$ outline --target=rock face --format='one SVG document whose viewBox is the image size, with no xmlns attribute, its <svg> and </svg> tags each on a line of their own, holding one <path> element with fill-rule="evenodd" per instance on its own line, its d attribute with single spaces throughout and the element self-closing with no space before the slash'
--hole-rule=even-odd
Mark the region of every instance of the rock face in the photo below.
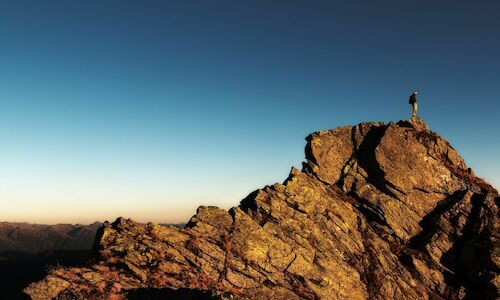
<svg viewBox="0 0 500 300">
<path fill-rule="evenodd" d="M 459 155 L 445 140 L 430 130 L 422 120 L 413 118 L 396 123 L 366 123 L 313 133 L 307 137 L 306 160 L 301 171 L 294 168 L 283 184 L 275 184 L 253 192 L 237 206 L 228 211 L 214 207 L 200 207 L 187 225 L 182 229 L 151 224 L 144 225 L 121 218 L 111 224 L 106 223 L 96 237 L 96 258 L 85 267 L 52 269 L 46 278 L 27 287 L 24 291 L 34 299 L 139 299 L 161 295 L 189 299 L 189 293 L 205 293 L 205 298 L 276 299 L 496 299 L 500 285 L 499 264 L 498 203 L 500 199 L 496 190 L 473 174 Z"/>
</svg>

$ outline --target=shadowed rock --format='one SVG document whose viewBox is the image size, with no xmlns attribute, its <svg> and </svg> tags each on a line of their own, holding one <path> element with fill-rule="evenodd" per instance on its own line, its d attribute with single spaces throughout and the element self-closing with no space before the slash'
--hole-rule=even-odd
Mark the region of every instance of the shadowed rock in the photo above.
<svg viewBox="0 0 500 300">
<path fill-rule="evenodd" d="M 170 293 L 177 289 L 183 295 L 202 293 L 216 299 L 470 299 L 475 298 L 496 299 L 500 283 L 498 272 L 498 192 L 472 173 L 458 153 L 442 138 L 430 130 L 419 117 L 396 123 L 366 123 L 313 133 L 307 137 L 306 158 L 302 171 L 294 168 L 283 184 L 275 184 L 253 192 L 237 206 L 228 211 L 215 207 L 200 207 L 185 228 L 166 227 L 150 223 L 145 225 L 121 217 L 111 224 L 106 222 L 96 238 L 97 256 L 83 268 L 56 268 L 42 281 L 31 284 L 24 291 L 34 299 L 131 299 L 139 293 Z"/>
</svg>

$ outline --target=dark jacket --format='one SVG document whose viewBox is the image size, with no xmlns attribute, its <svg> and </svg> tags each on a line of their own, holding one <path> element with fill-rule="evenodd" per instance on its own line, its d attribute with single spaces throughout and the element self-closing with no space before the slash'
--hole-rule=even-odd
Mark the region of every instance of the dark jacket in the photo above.
<svg viewBox="0 0 500 300">
<path fill-rule="evenodd" d="M 416 95 L 414 94 L 412 94 L 409 99 L 409 104 L 413 104 L 417 102 Z"/>
</svg>

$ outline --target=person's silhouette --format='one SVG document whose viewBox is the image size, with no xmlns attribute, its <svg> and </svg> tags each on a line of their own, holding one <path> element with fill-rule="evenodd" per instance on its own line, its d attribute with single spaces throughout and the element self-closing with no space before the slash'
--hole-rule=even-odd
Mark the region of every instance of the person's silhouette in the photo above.
<svg viewBox="0 0 500 300">
<path fill-rule="evenodd" d="M 412 117 L 416 117 L 417 115 L 418 106 L 416 97 L 417 93 L 417 91 L 413 91 L 409 99 L 409 104 L 413 105 L 412 106 Z"/>
</svg>

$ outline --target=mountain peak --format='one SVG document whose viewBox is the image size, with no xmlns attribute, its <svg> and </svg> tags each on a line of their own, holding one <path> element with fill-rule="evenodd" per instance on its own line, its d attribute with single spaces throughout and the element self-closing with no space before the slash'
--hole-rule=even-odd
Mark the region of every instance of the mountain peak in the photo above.
<svg viewBox="0 0 500 300">
<path fill-rule="evenodd" d="M 406 121 L 400 121 L 397 123 L 401 126 L 406 126 L 411 127 L 418 131 L 429 131 L 429 127 L 428 126 L 420 117 L 416 116 L 410 118 Z"/>
<path fill-rule="evenodd" d="M 54 268 L 44 280 L 32 284 L 24 290 L 34 299 L 66 299 L 96 297 L 121 299 L 156 295 L 175 297 L 196 293 L 216 299 L 232 297 L 243 299 L 446 299 L 476 298 L 495 299 L 498 286 L 498 258 L 493 245 L 498 234 L 498 192 L 474 174 L 457 152 L 446 140 L 430 130 L 422 119 L 416 117 L 395 123 L 372 122 L 315 132 L 308 136 L 305 152 L 306 160 L 301 171 L 293 167 L 286 181 L 254 191 L 229 211 L 215 207 L 201 206 L 183 229 L 149 223 L 145 225 L 121 218 L 111 224 L 106 222 L 96 237 L 98 256 L 84 268 Z"/>
</svg>

